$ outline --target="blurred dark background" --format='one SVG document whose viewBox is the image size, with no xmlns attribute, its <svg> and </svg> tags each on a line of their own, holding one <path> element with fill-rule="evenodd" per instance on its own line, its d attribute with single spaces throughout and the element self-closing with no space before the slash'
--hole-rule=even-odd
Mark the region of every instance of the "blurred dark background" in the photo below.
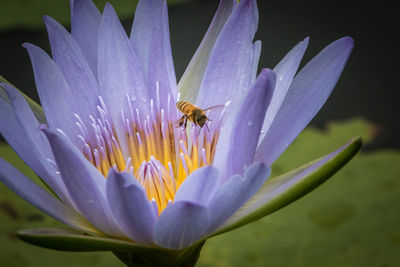
<svg viewBox="0 0 400 267">
<path fill-rule="evenodd" d="M 387 1 L 376 2 L 372 5 L 355 1 L 326 1 L 305 0 L 301 1 L 259 1 L 259 27 L 256 38 L 262 41 L 262 52 L 259 66 L 273 68 L 291 47 L 308 36 L 312 38 L 302 63 L 307 62 L 329 43 L 343 36 L 350 35 L 355 39 L 355 47 L 353 53 L 337 86 L 329 100 L 311 124 L 322 128 L 328 121 L 359 117 L 365 118 L 376 125 L 376 139 L 363 149 L 392 148 L 400 148 L 398 118 L 399 80 L 398 67 L 399 57 L 397 52 L 399 44 L 397 38 L 399 30 L 398 15 L 395 8 Z M 177 77 L 179 79 L 207 29 L 218 3 L 216 0 L 201 0 L 197 1 L 182 1 L 169 7 L 172 46 Z M 24 42 L 32 42 L 50 51 L 43 24 L 40 28 L 41 15 L 34 18 L 40 27 L 29 25 L 5 28 L 0 31 L 0 74 L 36 100 L 38 100 L 30 63 L 27 53 L 20 45 Z M 126 14 L 133 14 L 134 5 L 133 1 L 128 1 L 127 7 L 121 7 Z M 42 6 L 44 13 L 57 18 L 58 13 Z M 123 19 L 126 29 L 130 32 L 132 17 Z M 1 5 L 6 6 L 9 1 L 1 0 Z M 66 1 L 55 1 L 67 7 Z"/>
</svg>

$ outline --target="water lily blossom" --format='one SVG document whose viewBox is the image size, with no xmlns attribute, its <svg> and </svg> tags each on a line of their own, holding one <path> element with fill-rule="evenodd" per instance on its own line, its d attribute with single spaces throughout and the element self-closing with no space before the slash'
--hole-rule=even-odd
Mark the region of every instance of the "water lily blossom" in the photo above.
<svg viewBox="0 0 400 267">
<path fill-rule="evenodd" d="M 297 73 L 299 65 L 308 44 L 308 38 L 297 44 L 273 70 L 264 68 L 257 74 L 261 43 L 253 40 L 258 21 L 256 0 L 221 0 L 209 29 L 181 79 L 177 84 L 171 52 L 166 0 L 142 0 L 138 3 L 130 37 L 126 33 L 111 5 L 107 3 L 102 14 L 90 0 L 71 0 L 71 33 L 49 16 L 44 18 L 51 46 L 51 56 L 33 44 L 24 44 L 31 60 L 42 109 L 4 80 L 0 85 L 4 90 L 0 91 L 1 134 L 18 154 L 35 172 L 52 191 L 45 191 L 4 160 L 0 158 L 0 180 L 20 196 L 52 217 L 89 235 L 52 230 L 20 233 L 22 239 L 41 246 L 69 250 L 62 245 L 63 238 L 76 245 L 76 250 L 111 250 L 126 263 L 128 252 L 140 258 L 143 251 L 175 255 L 168 260 L 182 263 L 197 253 L 207 238 L 233 229 L 267 215 L 303 195 L 328 178 L 354 155 L 360 147 L 360 139 L 355 139 L 328 155 L 287 175 L 268 180 L 271 165 L 307 125 L 326 101 L 339 78 L 353 47 L 353 38 L 345 37 L 328 45 Z M 187 128 L 175 124 L 183 114 L 174 105 L 180 100 L 188 101 L 203 109 L 218 106 L 205 112 L 208 120 L 205 128 L 189 121 Z"/>
</svg>

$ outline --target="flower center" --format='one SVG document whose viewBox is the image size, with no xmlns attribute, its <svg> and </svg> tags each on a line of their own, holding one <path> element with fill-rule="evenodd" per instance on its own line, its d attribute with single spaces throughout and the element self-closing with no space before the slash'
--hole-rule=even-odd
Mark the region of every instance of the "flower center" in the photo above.
<svg viewBox="0 0 400 267">
<path fill-rule="evenodd" d="M 127 96 L 129 110 L 128 114 L 121 112 L 121 120 L 123 124 L 123 134 L 118 136 L 108 111 L 101 97 L 99 97 L 98 118 L 90 117 L 91 123 L 90 127 L 86 127 L 79 115 L 75 113 L 76 123 L 80 132 L 78 136 L 81 141 L 81 152 L 106 178 L 111 167 L 124 171 L 130 172 L 143 186 L 150 201 L 155 202 L 159 213 L 167 206 L 169 202 L 173 202 L 176 191 L 189 174 L 198 168 L 208 165 L 212 163 L 218 138 L 224 110 L 218 116 L 214 125 L 209 124 L 209 130 L 195 125 L 184 127 L 176 127 L 176 123 L 181 115 L 176 109 L 169 96 L 165 110 L 160 104 L 150 100 L 150 114 L 143 117 L 138 109 L 134 109 L 135 103 L 135 98 Z M 128 154 L 124 156 L 122 144 L 126 144 L 125 150 Z M 120 141 L 123 137 L 125 142 Z"/>
</svg>

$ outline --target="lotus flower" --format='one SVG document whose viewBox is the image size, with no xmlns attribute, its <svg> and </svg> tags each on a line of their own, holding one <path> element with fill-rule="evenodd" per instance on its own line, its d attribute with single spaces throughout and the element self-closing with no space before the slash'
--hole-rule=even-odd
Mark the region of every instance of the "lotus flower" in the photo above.
<svg viewBox="0 0 400 267">
<path fill-rule="evenodd" d="M 50 190 L 46 191 L 31 181 L 4 160 L 0 159 L 0 180 L 20 196 L 52 217 L 90 235 L 64 230 L 29 230 L 18 233 L 22 239 L 41 246 L 67 250 L 111 250 L 126 263 L 130 254 L 149 262 L 161 261 L 179 263 L 192 262 L 206 239 L 258 219 L 284 206 L 311 190 L 329 177 L 352 157 L 361 146 L 358 138 L 330 154 L 291 173 L 267 181 L 271 165 L 305 127 L 326 101 L 336 83 L 353 48 L 353 38 L 345 37 L 328 45 L 296 75 L 299 64 L 308 44 L 308 38 L 296 45 L 273 70 L 264 69 L 257 75 L 261 43 L 253 40 L 258 21 L 256 0 L 221 0 L 212 23 L 183 76 L 177 85 L 171 53 L 166 0 L 139 0 L 131 33 L 128 37 L 111 5 L 107 3 L 102 15 L 90 0 L 74 0 L 72 4 L 72 24 L 70 33 L 49 16 L 44 18 L 50 41 L 52 57 L 35 45 L 24 43 L 31 60 L 42 109 L 3 80 L 0 102 L 1 120 L 1 134 L 18 154 L 36 173 Z M 206 128 L 190 122 L 187 127 L 176 127 L 176 122 L 183 114 L 174 106 L 179 99 L 191 102 L 201 109 L 219 106 L 204 112 L 209 120 Z M 159 258 L 151 256 L 153 252 L 165 255 Z"/>
</svg>

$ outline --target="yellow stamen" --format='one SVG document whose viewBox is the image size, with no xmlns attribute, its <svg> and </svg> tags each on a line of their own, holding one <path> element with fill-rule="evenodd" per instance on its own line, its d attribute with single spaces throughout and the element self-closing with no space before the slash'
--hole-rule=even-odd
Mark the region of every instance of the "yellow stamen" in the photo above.
<svg viewBox="0 0 400 267">
<path fill-rule="evenodd" d="M 112 128 L 105 122 L 104 130 L 97 131 L 97 143 L 86 143 L 83 152 L 86 157 L 106 178 L 110 168 L 115 166 L 120 172 L 125 170 L 132 172 L 137 180 L 141 183 L 145 190 L 149 201 L 154 201 L 157 205 L 159 214 L 163 211 L 169 203 L 174 201 L 175 193 L 190 173 L 201 167 L 211 164 L 215 153 L 215 149 L 218 137 L 218 130 L 212 137 L 210 132 L 205 133 L 203 129 L 195 128 L 192 131 L 174 127 L 174 122 L 158 116 L 150 119 L 148 115 L 144 121 L 140 123 L 135 123 L 133 118 L 131 121 L 126 121 L 126 136 L 128 156 L 131 159 L 125 159 L 121 149 L 121 145 L 117 137 L 114 129 L 106 130 Z"/>
</svg>

